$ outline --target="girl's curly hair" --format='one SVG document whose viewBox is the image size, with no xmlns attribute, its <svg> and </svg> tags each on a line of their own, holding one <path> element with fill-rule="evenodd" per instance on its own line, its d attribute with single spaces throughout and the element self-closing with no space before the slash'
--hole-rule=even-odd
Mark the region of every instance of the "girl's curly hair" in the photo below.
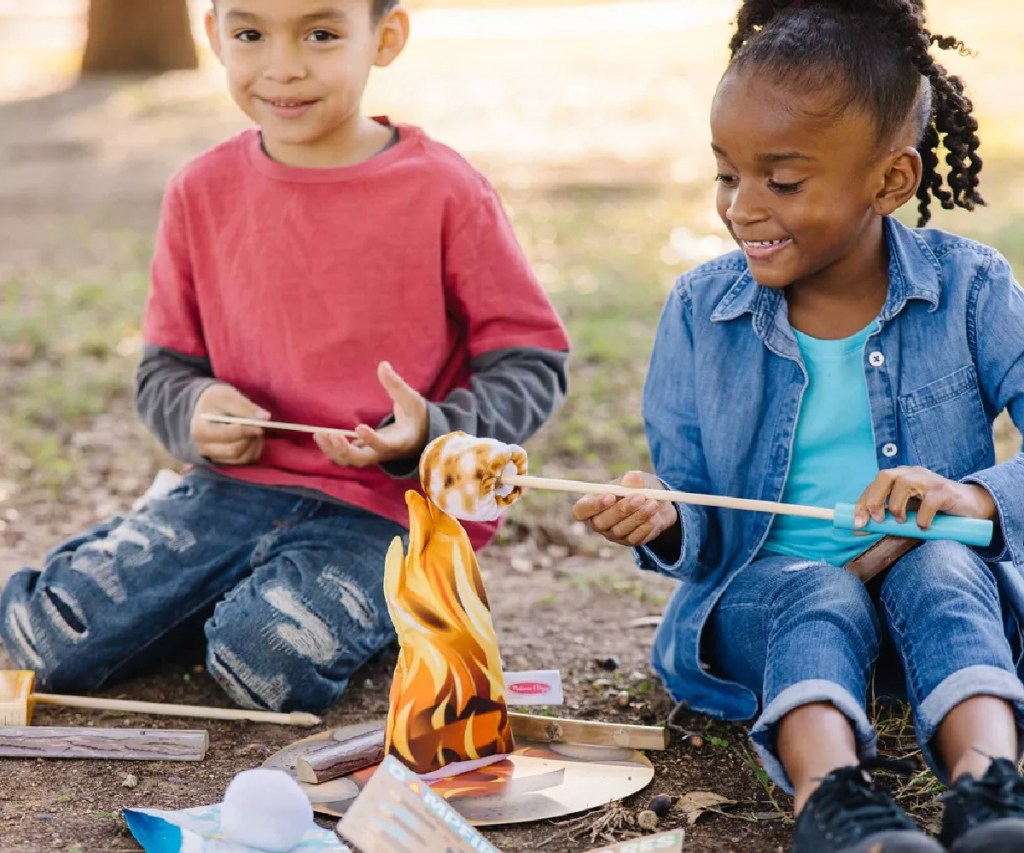
<svg viewBox="0 0 1024 853">
<path fill-rule="evenodd" d="M 732 58 L 729 71 L 752 67 L 766 70 L 781 82 L 809 90 L 823 79 L 837 79 L 840 88 L 832 112 L 836 117 L 851 106 L 865 109 L 875 118 L 880 139 L 889 138 L 913 121 L 918 150 L 923 160 L 923 178 L 917 193 L 920 226 L 930 220 L 930 204 L 933 197 L 946 209 L 960 207 L 969 210 L 985 203 L 978 190 L 980 170 L 978 124 L 960 78 L 950 74 L 930 56 L 930 46 L 970 53 L 957 38 L 932 34 L 925 26 L 923 0 L 746 0 L 738 11 L 736 31 L 730 43 Z M 939 145 L 946 149 L 947 175 L 939 173 Z"/>
</svg>

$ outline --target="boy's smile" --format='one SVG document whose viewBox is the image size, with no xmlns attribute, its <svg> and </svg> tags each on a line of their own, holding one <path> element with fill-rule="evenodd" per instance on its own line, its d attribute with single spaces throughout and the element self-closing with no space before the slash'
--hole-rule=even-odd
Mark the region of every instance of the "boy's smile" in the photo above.
<svg viewBox="0 0 1024 853">
<path fill-rule="evenodd" d="M 288 165 L 311 167 L 343 166 L 369 159 L 387 141 L 390 131 L 360 114 L 361 100 L 372 66 L 389 64 L 402 49 L 408 32 L 408 16 L 399 6 L 374 22 L 371 0 L 220 0 L 206 18 L 207 29 L 213 49 L 225 67 L 231 94 L 242 110 L 260 127 L 268 155 Z"/>
</svg>

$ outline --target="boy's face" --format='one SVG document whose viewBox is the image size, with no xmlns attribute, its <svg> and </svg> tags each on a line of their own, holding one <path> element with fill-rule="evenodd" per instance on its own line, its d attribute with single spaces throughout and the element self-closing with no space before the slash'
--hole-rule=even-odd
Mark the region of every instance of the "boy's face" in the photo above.
<svg viewBox="0 0 1024 853">
<path fill-rule="evenodd" d="M 828 114 L 831 93 L 799 96 L 748 71 L 724 77 L 714 100 L 711 125 L 712 143 L 718 166 L 717 206 L 719 215 L 745 255 L 753 277 L 761 285 L 778 288 L 806 280 L 832 277 L 846 267 L 855 269 L 870 252 L 877 252 L 881 235 L 876 199 L 884 169 L 873 123 L 861 112 L 849 109 L 836 121 L 810 118 Z"/>
<path fill-rule="evenodd" d="M 206 26 L 213 49 L 225 68 L 232 97 L 249 117 L 260 126 L 269 152 L 291 163 L 302 164 L 314 148 L 324 153 L 350 143 L 359 126 L 361 98 L 372 66 L 389 64 L 401 51 L 409 29 L 405 11 L 397 7 L 375 22 L 372 16 L 372 0 L 219 0 L 207 15 Z"/>
</svg>

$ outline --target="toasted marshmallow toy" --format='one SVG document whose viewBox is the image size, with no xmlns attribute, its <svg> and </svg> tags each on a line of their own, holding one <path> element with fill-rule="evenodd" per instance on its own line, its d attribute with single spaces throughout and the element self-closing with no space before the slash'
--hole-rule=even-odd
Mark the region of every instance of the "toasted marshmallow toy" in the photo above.
<svg viewBox="0 0 1024 853">
<path fill-rule="evenodd" d="M 520 497 L 523 489 L 500 482 L 503 476 L 527 474 L 527 453 L 520 447 L 490 439 L 473 437 L 463 432 L 454 432 L 438 437 L 425 448 L 420 463 L 420 478 L 423 489 L 429 499 L 445 513 L 459 519 L 478 522 L 495 520 Z"/>
</svg>

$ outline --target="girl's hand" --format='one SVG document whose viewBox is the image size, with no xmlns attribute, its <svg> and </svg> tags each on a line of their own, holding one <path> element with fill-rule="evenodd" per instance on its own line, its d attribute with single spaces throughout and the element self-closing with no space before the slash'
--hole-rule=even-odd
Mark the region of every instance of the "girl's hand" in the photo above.
<svg viewBox="0 0 1024 853">
<path fill-rule="evenodd" d="M 919 502 L 916 521 L 921 529 L 928 529 L 937 513 L 941 512 L 953 515 L 994 521 L 997 515 L 995 503 L 990 493 L 980 485 L 954 482 L 920 466 L 902 466 L 882 471 L 864 491 L 855 505 L 854 524 L 862 528 L 870 518 L 876 521 L 884 520 L 886 507 L 900 522 L 905 522 L 909 501 Z"/>
<path fill-rule="evenodd" d="M 324 454 L 337 464 L 363 468 L 394 460 L 414 457 L 421 453 L 426 444 L 428 433 L 428 414 L 426 400 L 414 389 L 385 361 L 378 366 L 378 380 L 393 401 L 393 422 L 376 430 L 363 423 L 356 428 L 357 438 L 351 439 L 332 433 L 316 433 L 313 438 Z"/>
<path fill-rule="evenodd" d="M 611 495 L 589 495 L 580 499 L 573 507 L 573 516 L 576 520 L 588 522 L 591 528 L 613 543 L 633 547 L 647 545 L 680 522 L 675 504 L 668 501 L 657 501 L 639 496 L 621 498 Z M 648 473 L 633 470 L 614 482 L 629 487 L 665 490 L 664 486 L 658 478 Z"/>
<path fill-rule="evenodd" d="M 214 383 L 204 390 L 197 399 L 190 426 L 190 435 L 199 454 L 215 464 L 230 465 L 252 464 L 260 459 L 264 446 L 264 430 L 259 427 L 211 423 L 200 416 L 205 413 L 265 420 L 270 418 L 270 414 L 246 397 L 234 387 L 225 383 Z"/>
</svg>

